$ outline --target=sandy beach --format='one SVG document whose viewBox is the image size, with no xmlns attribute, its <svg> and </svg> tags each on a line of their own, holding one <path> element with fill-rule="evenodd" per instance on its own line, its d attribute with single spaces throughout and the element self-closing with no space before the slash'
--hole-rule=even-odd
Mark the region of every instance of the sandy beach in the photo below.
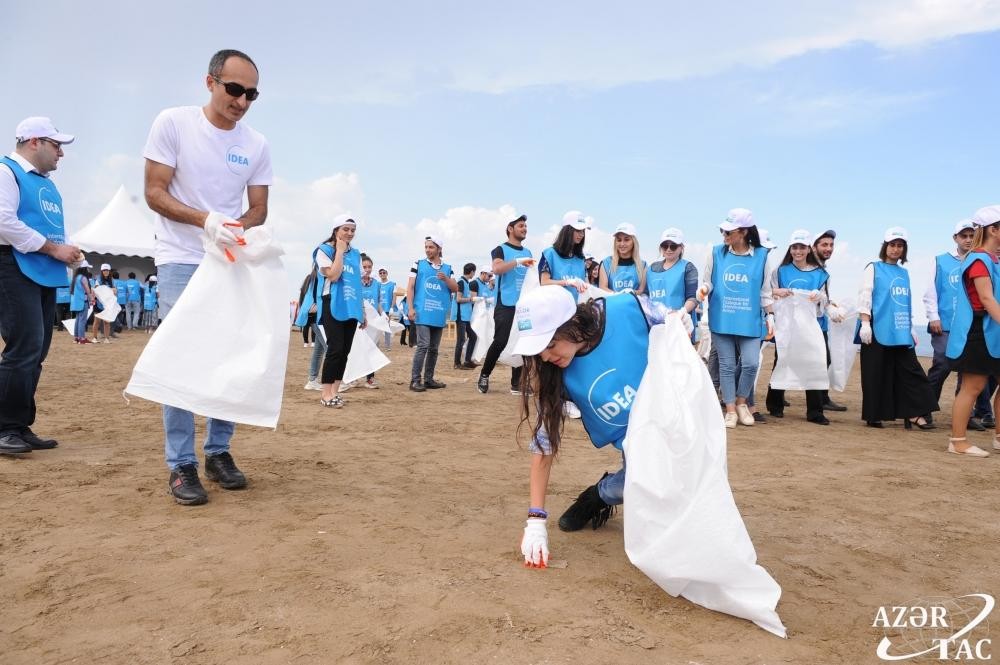
<svg viewBox="0 0 1000 665">
<path fill-rule="evenodd" d="M 75 346 L 67 334 L 57 334 L 42 376 L 35 432 L 60 439 L 60 448 L 21 459 L 0 458 L 0 660 L 4 665 L 190 663 L 569 663 L 581 665 L 616 663 L 871 663 L 883 631 L 871 626 L 877 607 L 923 598 L 998 592 L 995 552 L 1000 541 L 998 455 L 982 461 L 945 454 L 954 378 L 948 380 L 935 432 L 904 431 L 899 421 L 880 431 L 862 427 L 857 366 L 847 392 L 834 398 L 850 407 L 846 413 L 829 413 L 830 428 L 806 423 L 803 393 L 790 392 L 785 419 L 729 432 L 730 482 L 761 562 L 784 588 L 777 610 L 789 631 L 784 641 L 751 624 L 669 596 L 630 564 L 624 552 L 620 514 L 599 530 L 562 534 L 550 519 L 552 569 L 524 570 L 518 549 L 527 501 L 527 431 L 517 437 L 517 401 L 506 392 L 507 369 L 496 370 L 490 395 L 475 391 L 476 372 L 451 370 L 452 340 L 443 341 L 438 375 L 449 387 L 419 395 L 406 390 L 412 350 L 395 346 L 378 390 L 352 389 L 342 410 L 323 409 L 317 392 L 302 390 L 310 351 L 293 332 L 281 422 L 276 431 L 239 426 L 231 451 L 251 482 L 246 491 L 226 492 L 207 482 L 211 502 L 201 507 L 178 507 L 167 493 L 159 406 L 120 395 L 148 336 L 129 332 L 113 345 Z M 577 421 L 571 423 L 552 480 L 547 508 L 557 517 L 586 486 L 620 463 L 612 449 L 594 450 Z M 990 433 L 970 433 L 970 441 L 988 449 Z"/>
</svg>

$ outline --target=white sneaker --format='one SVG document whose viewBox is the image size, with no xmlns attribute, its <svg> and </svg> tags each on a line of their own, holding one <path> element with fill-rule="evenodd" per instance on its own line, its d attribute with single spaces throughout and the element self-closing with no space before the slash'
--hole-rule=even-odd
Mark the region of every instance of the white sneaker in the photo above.
<svg viewBox="0 0 1000 665">
<path fill-rule="evenodd" d="M 315 343 L 314 342 L 310 342 L 308 345 L 308 347 L 312 348 L 315 347 Z"/>
<path fill-rule="evenodd" d="M 745 426 L 753 426 L 755 422 L 754 418 L 747 405 L 743 404 L 738 404 L 736 407 L 736 411 L 739 423 Z"/>
<path fill-rule="evenodd" d="M 581 412 L 575 403 L 571 401 L 565 401 L 563 407 L 563 411 L 566 416 L 572 419 L 580 419 L 582 416 Z"/>
<path fill-rule="evenodd" d="M 380 387 L 374 378 L 366 380 L 365 384 L 364 384 L 366 388 L 371 389 L 377 389 Z"/>
<path fill-rule="evenodd" d="M 322 390 L 322 385 L 319 381 L 315 379 L 310 379 L 304 386 L 304 390 L 318 390 L 316 391 Z"/>
<path fill-rule="evenodd" d="M 338 389 L 338 393 L 344 393 L 350 390 L 355 387 L 355 382 L 351 382 L 347 383 L 342 383 Z"/>
<path fill-rule="evenodd" d="M 735 428 L 737 424 L 738 420 L 738 415 L 734 412 L 726 412 L 724 421 L 726 428 Z"/>
</svg>

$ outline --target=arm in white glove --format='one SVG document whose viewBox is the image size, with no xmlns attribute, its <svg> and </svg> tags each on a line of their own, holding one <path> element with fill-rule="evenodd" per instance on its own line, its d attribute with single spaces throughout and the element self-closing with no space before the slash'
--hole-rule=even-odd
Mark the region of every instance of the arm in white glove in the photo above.
<svg viewBox="0 0 1000 665">
<path fill-rule="evenodd" d="M 530 266 L 534 264 L 535 260 L 533 257 L 522 257 L 524 256 L 515 258 L 515 262 L 517 266 Z"/>
<path fill-rule="evenodd" d="M 689 313 L 683 309 L 670 311 L 670 315 L 678 317 L 683 325 L 686 332 L 689 336 L 693 333 L 694 329 L 693 321 Z"/>
<path fill-rule="evenodd" d="M 774 334 L 774 325 L 775 317 L 773 313 L 767 313 L 765 317 L 765 321 L 769 337 L 772 337 Z"/>
<path fill-rule="evenodd" d="M 521 551 L 524 557 L 524 565 L 533 568 L 546 568 L 549 557 L 548 540 L 545 518 L 529 518 L 526 522 L 521 544 Z"/>
<path fill-rule="evenodd" d="M 206 235 L 211 242 L 222 247 L 233 246 L 239 244 L 239 238 L 233 229 L 241 225 L 220 213 L 214 212 L 209 212 L 204 224 L 204 230 Z"/>
<path fill-rule="evenodd" d="M 859 337 L 864 344 L 872 344 L 873 334 L 870 322 L 863 320 L 860 327 L 859 333 Z"/>
</svg>

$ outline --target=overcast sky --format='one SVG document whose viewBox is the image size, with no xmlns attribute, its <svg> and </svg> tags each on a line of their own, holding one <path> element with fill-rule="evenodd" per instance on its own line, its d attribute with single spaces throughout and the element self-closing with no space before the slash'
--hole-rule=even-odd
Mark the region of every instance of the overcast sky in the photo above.
<svg viewBox="0 0 1000 665">
<path fill-rule="evenodd" d="M 529 246 L 540 251 L 567 209 L 579 209 L 595 219 L 587 249 L 601 258 L 610 252 L 609 232 L 621 221 L 636 224 L 644 257 L 652 260 L 661 230 L 676 225 L 688 235 L 688 256 L 700 263 L 729 207 L 748 207 L 783 249 L 793 229 L 837 229 L 839 245 L 832 267 L 834 291 L 848 300 L 856 289 L 861 266 L 876 254 L 885 228 L 900 224 L 911 232 L 911 268 L 918 293 L 929 281 L 932 256 L 950 248 L 953 224 L 981 206 L 1000 202 L 992 157 L 1000 153 L 996 128 L 1000 2 L 961 0 L 706 2 L 423 2 L 173 2 L 154 9 L 146 3 L 53 1 L 41 13 L 28 3 L 3 2 L 5 37 L 0 43 L 0 77 L 5 89 L 0 126 L 10 132 L 27 115 L 49 115 L 60 129 L 78 135 L 56 172 L 71 232 L 93 218 L 121 184 L 141 198 L 143 145 L 152 119 L 164 107 L 206 103 L 204 77 L 211 54 L 221 48 L 241 48 L 253 57 L 261 70 L 260 95 L 245 120 L 270 139 L 276 178 L 269 219 L 286 248 L 290 282 L 297 284 L 308 269 L 310 249 L 329 234 L 331 218 L 346 210 L 361 218 L 356 244 L 403 279 L 411 261 L 422 256 L 422 236 L 431 230 L 444 236 L 446 261 L 484 264 L 508 220 L 524 212 L 529 218 Z"/>
</svg>

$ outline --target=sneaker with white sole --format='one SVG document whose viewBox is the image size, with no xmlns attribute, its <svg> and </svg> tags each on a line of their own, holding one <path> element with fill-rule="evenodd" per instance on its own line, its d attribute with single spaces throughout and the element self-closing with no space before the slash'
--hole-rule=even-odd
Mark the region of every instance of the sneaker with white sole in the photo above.
<svg viewBox="0 0 1000 665">
<path fill-rule="evenodd" d="M 370 378 L 372 379 L 367 379 L 364 385 L 368 389 L 378 389 L 380 386 L 374 378 Z"/>
<path fill-rule="evenodd" d="M 355 382 L 343 382 L 340 386 L 337 393 L 345 393 L 355 387 Z"/>
<path fill-rule="evenodd" d="M 755 424 L 755 420 L 747 405 L 745 404 L 738 404 L 736 407 L 736 411 L 739 423 L 745 426 L 752 426 Z"/>
<path fill-rule="evenodd" d="M 322 390 L 322 384 L 318 380 L 314 379 L 310 379 L 304 386 L 304 390 L 315 390 L 319 391 Z"/>
<path fill-rule="evenodd" d="M 724 420 L 726 428 L 735 428 L 737 424 L 738 420 L 738 415 L 734 412 L 726 412 Z"/>
</svg>

